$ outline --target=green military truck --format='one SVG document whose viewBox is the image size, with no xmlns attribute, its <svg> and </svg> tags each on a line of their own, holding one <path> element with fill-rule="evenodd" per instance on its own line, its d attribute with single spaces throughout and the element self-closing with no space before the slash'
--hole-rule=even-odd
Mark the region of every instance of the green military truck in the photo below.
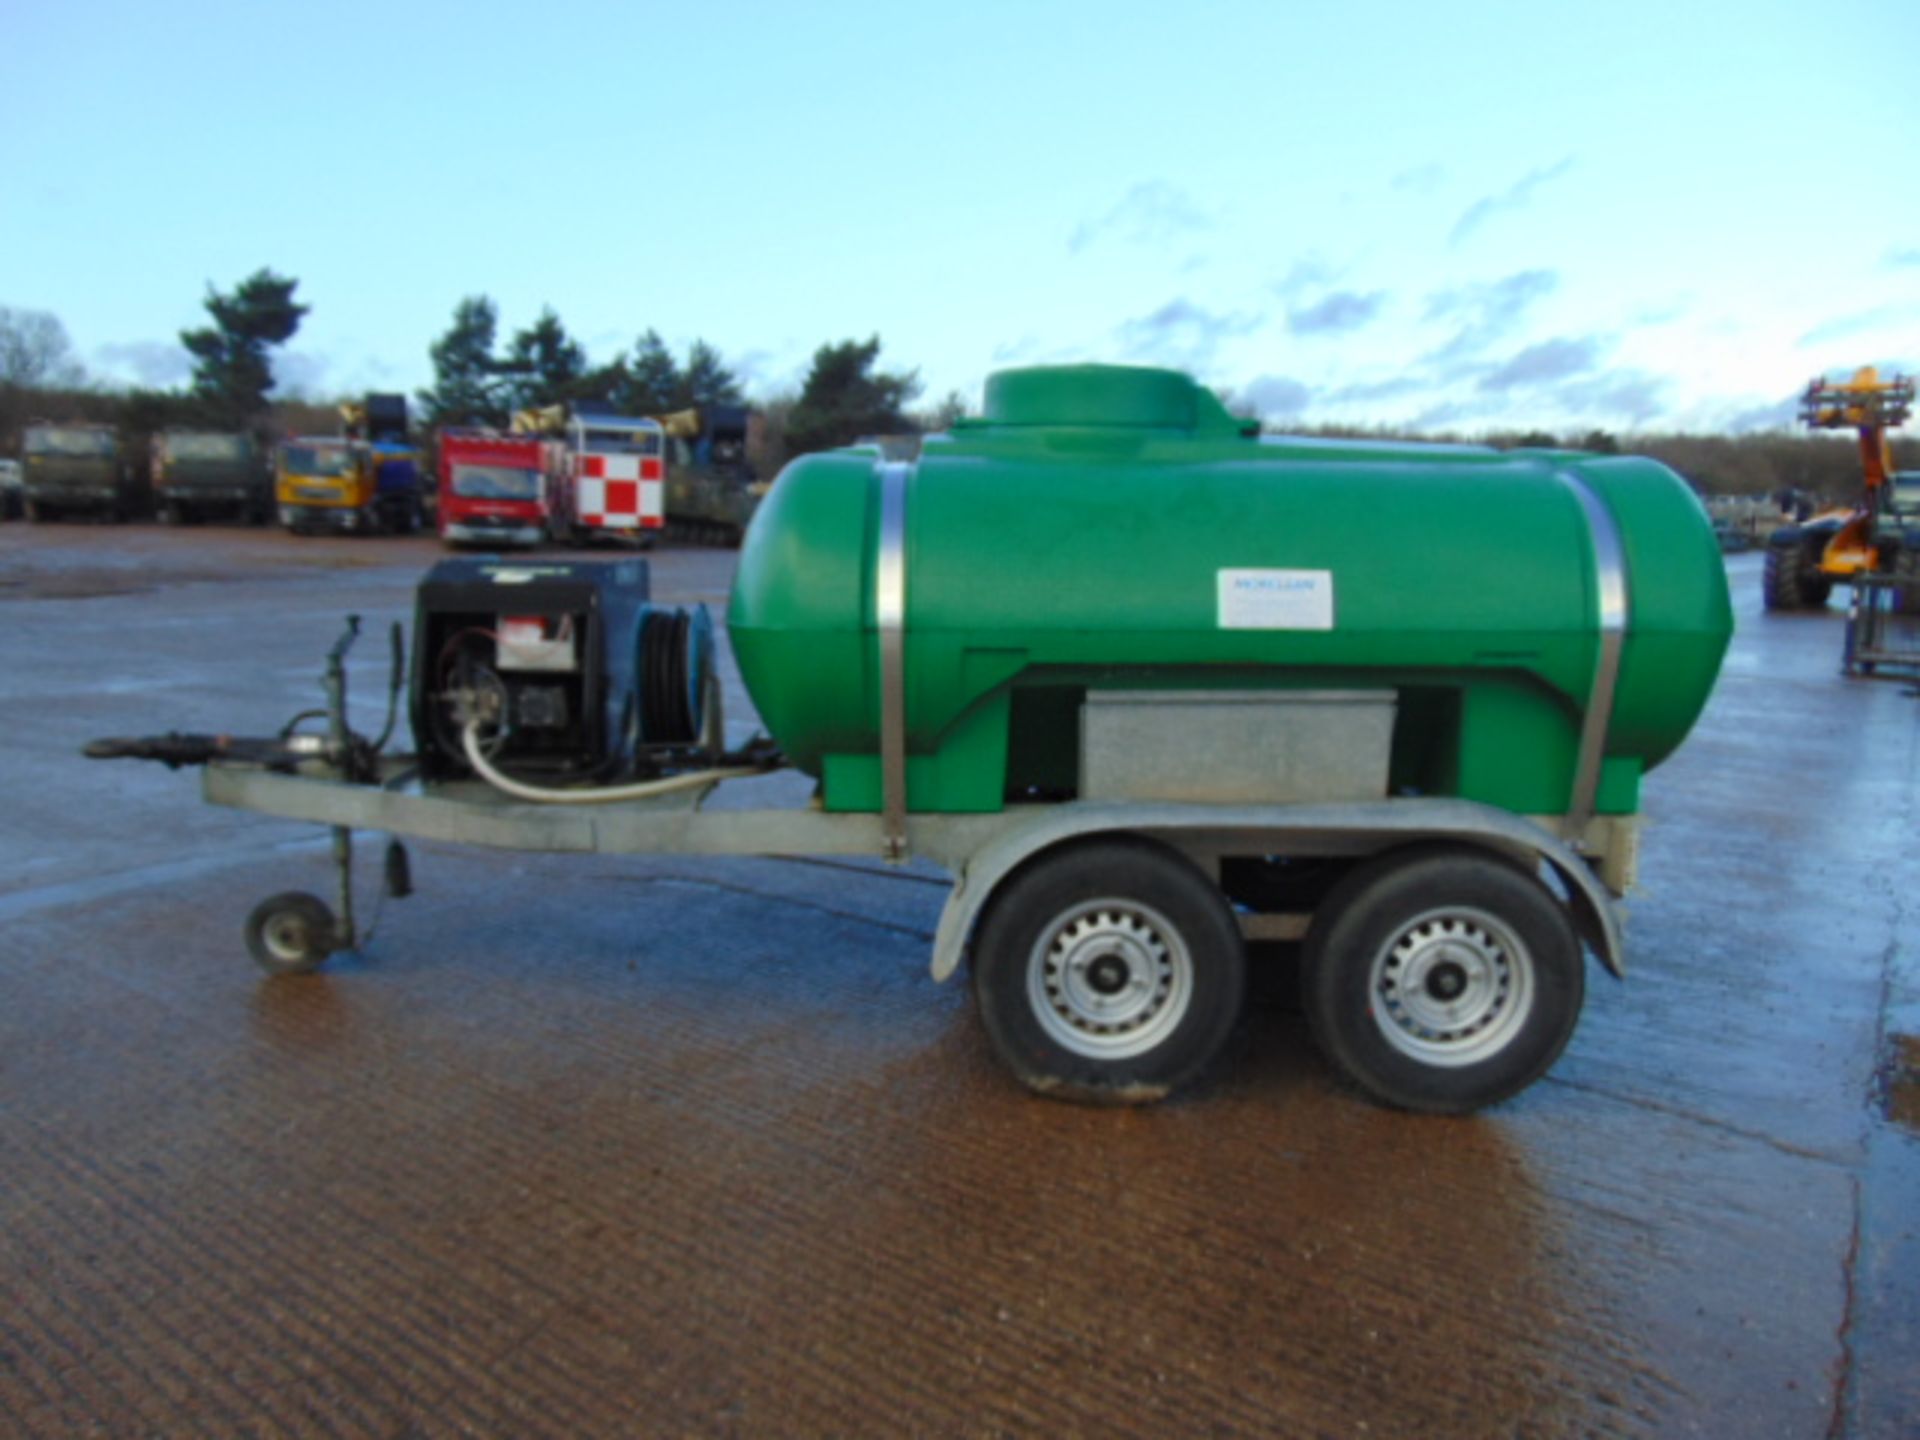
<svg viewBox="0 0 1920 1440">
<path fill-rule="evenodd" d="M 272 476 L 252 436 L 247 433 L 170 429 L 155 435 L 152 442 L 152 477 L 158 514 L 164 523 L 185 524 L 217 517 L 253 524 L 265 524 L 273 512 Z"/>
<path fill-rule="evenodd" d="M 90 514 L 118 523 L 137 513 L 144 498 L 141 477 L 122 450 L 114 427 L 97 424 L 37 424 L 26 427 L 23 438 L 24 466 L 24 516 L 30 523 L 80 514 Z"/>
<path fill-rule="evenodd" d="M 671 541 L 738 547 L 747 525 L 770 486 L 758 480 L 746 454 L 749 412 L 745 407 L 716 405 L 676 412 L 660 417 L 669 444 L 665 500 L 666 531 Z"/>
</svg>

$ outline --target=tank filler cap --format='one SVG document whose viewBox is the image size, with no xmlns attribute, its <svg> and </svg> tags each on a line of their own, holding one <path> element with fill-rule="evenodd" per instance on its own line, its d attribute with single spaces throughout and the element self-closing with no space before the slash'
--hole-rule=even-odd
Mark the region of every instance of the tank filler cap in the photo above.
<svg viewBox="0 0 1920 1440">
<path fill-rule="evenodd" d="M 1032 367 L 995 372 L 985 384 L 983 427 L 1056 427 L 1178 431 L 1197 436 L 1256 436 L 1259 423 L 1232 416 L 1213 393 L 1182 372 L 1157 368 L 1096 364 Z"/>
</svg>

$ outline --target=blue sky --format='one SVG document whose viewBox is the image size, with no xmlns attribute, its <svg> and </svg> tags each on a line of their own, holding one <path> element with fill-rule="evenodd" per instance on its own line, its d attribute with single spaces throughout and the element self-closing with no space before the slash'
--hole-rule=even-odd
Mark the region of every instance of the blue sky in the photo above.
<svg viewBox="0 0 1920 1440">
<path fill-rule="evenodd" d="M 186 373 L 176 332 L 201 321 L 200 298 L 266 264 L 295 277 L 312 311 L 280 367 L 286 383 L 318 395 L 428 382 L 427 350 L 463 294 L 491 294 L 509 331 L 550 303 L 599 361 L 653 326 L 677 348 L 705 337 L 764 395 L 795 385 L 819 343 L 879 333 L 887 366 L 919 369 L 929 400 L 1010 364 L 1092 359 L 1178 365 L 1256 401 L 1270 417 L 1450 426 L 1746 427 L 1776 419 L 1812 372 L 1920 360 L 1920 188 L 1913 184 L 1920 4 L 1913 0 L 1549 3 L 1099 3 L 587 5 L 0 3 L 0 304 L 55 312 L 96 375 L 171 384 Z"/>
</svg>

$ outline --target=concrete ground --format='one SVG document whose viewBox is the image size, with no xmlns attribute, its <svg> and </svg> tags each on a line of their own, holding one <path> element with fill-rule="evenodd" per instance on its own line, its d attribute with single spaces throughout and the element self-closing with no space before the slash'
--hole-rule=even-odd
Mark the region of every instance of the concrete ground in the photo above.
<svg viewBox="0 0 1920 1440">
<path fill-rule="evenodd" d="M 240 921 L 270 891 L 330 886 L 324 839 L 311 828 L 202 806 L 193 775 L 77 757 L 89 737 L 182 728 L 264 733 L 306 705 L 343 611 L 403 620 L 431 541 L 310 541 L 256 531 L 0 526 L 0 1433 L 15 1435 L 1075 1434 L 1900 1436 L 1920 1432 L 1920 869 L 1915 850 L 1920 708 L 1905 684 L 1838 677 L 1841 614 L 1762 615 L 1755 555 L 1730 561 L 1741 627 L 1709 716 L 1646 788 L 1649 823 L 1625 984 L 1593 971 L 1582 1029 L 1547 1080 L 1476 1119 L 1409 1118 L 1340 1090 L 1287 1005 L 1257 1006 L 1217 1079 L 1160 1108 L 1101 1112 L 1030 1098 L 995 1065 L 962 987 L 933 986 L 924 965 L 943 890 L 926 875 L 786 862 L 550 858 L 415 847 L 416 897 L 386 904 L 367 950 L 305 978 L 266 980 L 245 958 Z M 721 604 L 732 558 L 724 551 L 657 554 L 656 594 Z M 356 651 L 357 718 L 377 729 L 383 659 L 377 637 Z"/>
</svg>

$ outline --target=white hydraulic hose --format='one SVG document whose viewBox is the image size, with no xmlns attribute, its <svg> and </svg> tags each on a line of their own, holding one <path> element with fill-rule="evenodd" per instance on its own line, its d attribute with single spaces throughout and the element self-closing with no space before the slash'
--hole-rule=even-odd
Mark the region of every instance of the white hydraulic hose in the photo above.
<svg viewBox="0 0 1920 1440">
<path fill-rule="evenodd" d="M 462 730 L 462 743 L 466 757 L 476 772 L 491 785 L 517 798 L 548 804 L 600 804 L 649 798 L 714 784 L 727 779 L 751 777 L 771 772 L 755 767 L 713 769 L 619 786 L 580 790 L 557 790 L 529 785 L 507 776 L 490 763 L 480 749 L 478 738 L 479 722 L 470 722 Z"/>
</svg>

